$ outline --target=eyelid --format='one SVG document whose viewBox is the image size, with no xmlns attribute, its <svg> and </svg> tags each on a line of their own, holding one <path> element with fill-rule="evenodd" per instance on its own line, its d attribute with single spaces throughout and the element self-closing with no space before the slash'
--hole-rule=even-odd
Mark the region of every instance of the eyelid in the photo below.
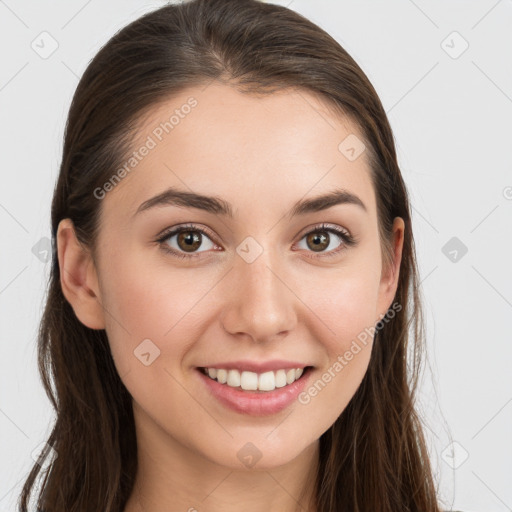
<svg viewBox="0 0 512 512">
<path fill-rule="evenodd" d="M 196 224 L 185 223 L 168 228 L 166 228 L 157 235 L 156 241 L 166 241 L 169 237 L 177 234 L 181 231 L 188 231 L 186 230 L 194 231 L 198 231 L 202 233 L 207 235 L 211 239 L 215 239 L 216 237 L 214 233 L 210 229 L 205 226 L 200 225 Z"/>
<path fill-rule="evenodd" d="M 352 239 L 352 236 L 347 229 L 337 225 L 324 222 L 318 224 L 314 224 L 303 229 L 298 236 L 300 240 L 305 236 L 312 232 L 321 231 L 323 230 L 328 231 L 333 231 L 339 234 L 343 234 Z"/>
</svg>

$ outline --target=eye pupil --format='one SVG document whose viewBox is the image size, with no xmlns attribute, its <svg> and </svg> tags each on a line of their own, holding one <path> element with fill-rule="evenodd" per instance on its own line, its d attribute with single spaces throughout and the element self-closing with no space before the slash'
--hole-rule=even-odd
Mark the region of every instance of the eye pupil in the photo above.
<svg viewBox="0 0 512 512">
<path fill-rule="evenodd" d="M 188 252 L 192 252 L 200 246 L 201 242 L 201 235 L 194 231 L 183 231 L 178 234 L 177 242 L 180 248 Z M 184 243 L 186 247 L 182 247 L 182 243 Z"/>
<path fill-rule="evenodd" d="M 313 244 L 312 249 L 317 252 L 319 252 L 329 246 L 329 237 L 324 230 L 321 232 L 312 233 L 307 237 L 308 245 L 311 241 Z"/>
</svg>

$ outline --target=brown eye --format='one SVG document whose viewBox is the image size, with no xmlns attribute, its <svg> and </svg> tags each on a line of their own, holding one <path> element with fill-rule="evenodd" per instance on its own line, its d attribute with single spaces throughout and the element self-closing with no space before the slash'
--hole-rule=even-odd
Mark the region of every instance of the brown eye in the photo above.
<svg viewBox="0 0 512 512">
<path fill-rule="evenodd" d="M 320 258 L 336 256 L 349 247 L 356 245 L 357 241 L 350 233 L 343 228 L 333 225 L 322 224 L 305 234 L 299 243 L 299 245 L 304 242 L 305 246 L 300 248 L 304 249 L 308 252 L 319 253 L 309 257 Z"/>
<path fill-rule="evenodd" d="M 319 252 L 324 250 L 329 246 L 330 238 L 326 231 L 317 231 L 306 235 L 306 240 L 309 248 L 316 252 Z"/>
<path fill-rule="evenodd" d="M 183 231 L 178 234 L 177 239 L 177 243 L 179 248 L 187 252 L 193 252 L 200 247 L 202 240 L 202 235 L 195 231 L 192 230 L 188 231 Z"/>
<path fill-rule="evenodd" d="M 201 256 L 203 252 L 208 252 L 209 249 L 214 249 L 215 245 L 211 240 L 209 235 L 202 228 L 191 226 L 182 226 L 165 233 L 156 240 L 165 251 L 170 253 L 179 257 L 192 257 Z"/>
</svg>

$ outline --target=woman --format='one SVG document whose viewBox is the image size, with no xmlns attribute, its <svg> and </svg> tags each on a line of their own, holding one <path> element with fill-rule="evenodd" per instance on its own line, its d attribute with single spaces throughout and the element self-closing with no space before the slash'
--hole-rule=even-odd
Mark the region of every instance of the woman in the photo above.
<svg viewBox="0 0 512 512">
<path fill-rule="evenodd" d="M 435 484 L 414 399 L 423 348 L 422 317 L 408 195 L 396 159 L 393 135 L 380 100 L 365 74 L 339 44 L 320 28 L 290 9 L 253 0 L 195 0 L 148 13 L 116 34 L 92 60 L 79 83 L 69 112 L 61 168 L 52 206 L 53 262 L 48 298 L 39 334 L 39 369 L 58 416 L 46 449 L 25 482 L 19 509 L 25 512 L 43 460 L 50 466 L 36 501 L 41 512 L 87 511 L 130 512 L 217 510 L 328 511 L 440 511 Z M 410 348 L 412 367 L 406 364 Z"/>
</svg>

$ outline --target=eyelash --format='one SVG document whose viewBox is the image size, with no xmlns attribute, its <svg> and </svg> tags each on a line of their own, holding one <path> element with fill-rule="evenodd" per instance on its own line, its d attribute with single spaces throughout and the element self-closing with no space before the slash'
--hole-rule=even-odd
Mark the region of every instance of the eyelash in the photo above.
<svg viewBox="0 0 512 512">
<path fill-rule="evenodd" d="M 201 253 L 188 253 L 179 252 L 169 247 L 165 242 L 170 238 L 175 235 L 185 231 L 193 231 L 198 232 L 211 239 L 212 237 L 206 230 L 198 226 L 189 224 L 167 231 L 157 238 L 156 241 L 166 253 L 170 253 L 173 256 L 182 259 L 191 259 L 201 257 Z M 323 231 L 333 233 L 338 236 L 343 240 L 343 244 L 337 249 L 326 252 L 318 253 L 320 256 L 309 256 L 315 258 L 319 258 L 332 257 L 337 255 L 347 248 L 357 244 L 357 240 L 345 230 L 341 228 L 324 224 L 315 227 L 311 230 L 305 233 L 301 238 L 301 240 L 312 233 Z"/>
</svg>

